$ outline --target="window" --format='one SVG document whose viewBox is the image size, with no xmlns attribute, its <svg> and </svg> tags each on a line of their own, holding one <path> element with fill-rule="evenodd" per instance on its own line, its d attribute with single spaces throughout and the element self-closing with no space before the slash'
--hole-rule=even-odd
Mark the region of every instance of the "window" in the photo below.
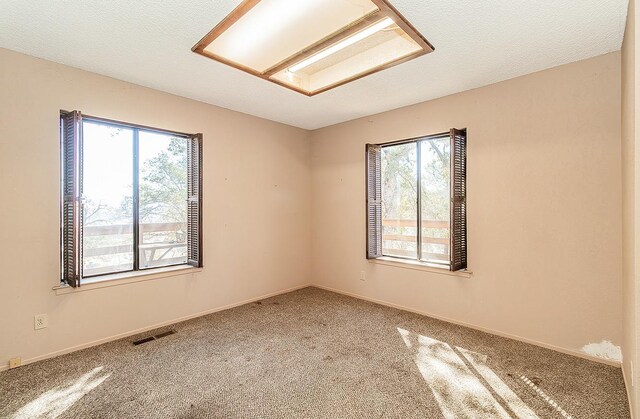
<svg viewBox="0 0 640 419">
<path fill-rule="evenodd" d="M 62 184 L 61 215 L 61 253 L 62 281 L 76 287 L 86 278 L 109 274 L 178 265 L 202 266 L 201 236 L 202 136 L 178 133 L 85 116 L 75 111 L 61 113 Z"/>
<path fill-rule="evenodd" d="M 466 130 L 452 129 L 449 133 L 378 145 L 367 144 L 367 258 L 374 259 L 384 256 L 418 261 L 456 271 L 467 268 L 466 220 Z"/>
</svg>

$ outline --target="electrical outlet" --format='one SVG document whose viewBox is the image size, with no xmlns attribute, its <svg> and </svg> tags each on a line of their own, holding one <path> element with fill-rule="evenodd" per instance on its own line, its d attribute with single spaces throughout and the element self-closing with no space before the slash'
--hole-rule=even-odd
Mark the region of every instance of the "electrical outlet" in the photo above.
<svg viewBox="0 0 640 419">
<path fill-rule="evenodd" d="M 19 358 L 13 358 L 9 360 L 9 368 L 12 369 L 21 366 L 21 358 L 17 357 Z"/>
<path fill-rule="evenodd" d="M 48 318 L 47 314 L 40 314 L 34 316 L 34 329 L 36 330 L 46 328 L 48 325 Z"/>
<path fill-rule="evenodd" d="M 366 279 L 366 272 L 364 271 L 360 271 L 360 275 L 359 279 L 362 281 L 365 281 Z"/>
</svg>

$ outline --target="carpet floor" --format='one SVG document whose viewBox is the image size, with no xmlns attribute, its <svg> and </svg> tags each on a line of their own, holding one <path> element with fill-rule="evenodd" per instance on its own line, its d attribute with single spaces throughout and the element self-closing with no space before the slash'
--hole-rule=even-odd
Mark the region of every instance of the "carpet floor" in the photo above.
<svg viewBox="0 0 640 419">
<path fill-rule="evenodd" d="M 550 350 L 314 288 L 307 288 L 135 336 L 0 373 L 0 418 L 380 418 L 629 418 L 622 370 Z M 171 329 L 177 333 L 134 346 L 133 341 Z"/>
</svg>

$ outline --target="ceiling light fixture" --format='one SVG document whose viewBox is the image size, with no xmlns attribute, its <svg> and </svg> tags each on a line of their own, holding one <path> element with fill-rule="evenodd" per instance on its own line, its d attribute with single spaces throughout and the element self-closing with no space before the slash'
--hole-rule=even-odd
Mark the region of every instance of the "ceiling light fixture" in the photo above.
<svg viewBox="0 0 640 419">
<path fill-rule="evenodd" d="M 307 0 L 301 1 L 281 0 L 245 0 L 191 49 L 196 53 L 309 96 L 315 95 L 433 51 L 431 44 L 385 0 Z"/>
<path fill-rule="evenodd" d="M 342 41 L 299 63 L 289 68 L 289 71 L 294 73 L 329 56 L 370 36 L 394 24 L 393 18 L 386 18 L 385 19 L 354 35 L 345 39 Z"/>
</svg>

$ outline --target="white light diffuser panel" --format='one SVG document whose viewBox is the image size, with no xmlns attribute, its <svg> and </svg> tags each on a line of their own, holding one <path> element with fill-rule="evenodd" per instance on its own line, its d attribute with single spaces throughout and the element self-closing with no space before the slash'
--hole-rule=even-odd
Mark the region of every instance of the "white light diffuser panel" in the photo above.
<svg viewBox="0 0 640 419">
<path fill-rule="evenodd" d="M 391 66 L 433 51 L 433 47 L 385 0 L 246 0 L 192 48 L 195 52 L 304 94 L 311 96 Z"/>
</svg>

